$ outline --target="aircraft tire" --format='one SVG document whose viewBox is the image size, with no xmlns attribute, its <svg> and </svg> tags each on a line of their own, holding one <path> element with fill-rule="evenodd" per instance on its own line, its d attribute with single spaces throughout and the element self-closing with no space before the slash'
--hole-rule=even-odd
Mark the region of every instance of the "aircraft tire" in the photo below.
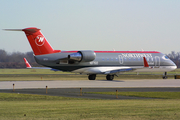
<svg viewBox="0 0 180 120">
<path fill-rule="evenodd" d="M 92 74 L 88 76 L 88 79 L 91 80 L 95 80 L 96 78 L 96 74 Z"/>
<path fill-rule="evenodd" d="M 114 75 L 107 75 L 106 78 L 107 80 L 111 80 L 111 82 L 114 78 Z"/>
<path fill-rule="evenodd" d="M 167 79 L 168 77 L 167 76 L 163 76 L 163 79 Z"/>
</svg>

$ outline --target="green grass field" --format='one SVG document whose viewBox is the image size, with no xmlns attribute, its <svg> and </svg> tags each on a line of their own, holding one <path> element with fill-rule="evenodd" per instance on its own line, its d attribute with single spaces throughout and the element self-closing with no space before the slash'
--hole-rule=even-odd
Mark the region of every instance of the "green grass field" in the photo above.
<svg viewBox="0 0 180 120">
<path fill-rule="evenodd" d="M 37 95 L 24 94 L 0 93 L 0 120 L 62 120 L 120 120 L 155 120 L 159 119 L 166 120 L 180 120 L 180 92 L 118 92 L 118 95 L 127 96 L 146 97 L 155 98 L 157 99 L 146 99 L 142 100 L 138 99 L 126 100 L 98 100 L 90 99 L 72 98 L 55 96 Z M 56 72 L 48 70 L 19 69 L 0 69 L 0 81 L 26 80 L 83 80 L 87 79 L 87 75 L 74 74 L 63 72 Z M 161 79 L 162 75 L 153 75 L 156 74 L 163 74 L 161 73 L 139 73 L 139 75 L 136 73 L 126 73 L 115 78 L 115 80 L 138 79 Z M 96 92 L 95 94 L 101 94 L 116 95 L 116 92 Z M 106 76 L 102 75 L 98 75 L 96 79 L 104 80 Z M 179 74 L 180 74 L 180 70 L 178 69 L 168 74 Z M 173 76 L 169 75 L 169 78 L 173 78 Z M 91 92 L 87 94 L 92 94 Z"/>
<path fill-rule="evenodd" d="M 73 73 L 69 72 L 55 71 L 57 72 L 47 69 L 0 69 L 0 74 L 75 74 Z M 162 74 L 162 72 L 152 72 L 154 73 L 148 72 L 141 72 L 138 74 Z M 170 74 L 180 74 L 180 69 L 177 69 L 175 70 L 167 73 Z M 135 74 L 135 75 L 138 73 L 134 72 L 127 72 L 123 74 Z"/>
<path fill-rule="evenodd" d="M 43 119 L 52 120 L 56 119 L 59 120 L 86 120 L 84 119 L 91 120 L 107 120 L 111 119 L 116 120 L 122 119 L 120 120 L 155 120 L 159 119 L 166 120 L 180 120 L 180 99 L 162 99 L 140 100 L 98 100 L 82 99 L 76 98 L 58 97 L 52 96 L 34 95 L 18 94 L 4 93 L 0 93 L 0 119 L 5 120 L 39 120 Z"/>
<path fill-rule="evenodd" d="M 83 75 L 67 72 L 63 72 L 59 71 L 55 72 L 47 69 L 0 69 L 0 81 L 14 81 L 19 80 L 17 81 L 32 80 L 88 80 L 88 76 L 87 75 Z M 128 72 L 123 74 L 122 74 L 117 77 L 113 78 L 116 80 L 138 79 L 162 79 L 162 77 L 163 73 L 161 72 L 150 73 L 146 72 L 142 72 L 137 74 L 138 73 Z M 177 70 L 170 72 L 168 72 L 168 79 L 174 79 L 174 75 L 176 74 L 180 74 L 180 69 L 177 69 Z M 97 80 L 105 80 L 106 78 L 106 76 L 104 75 L 97 75 Z"/>
</svg>

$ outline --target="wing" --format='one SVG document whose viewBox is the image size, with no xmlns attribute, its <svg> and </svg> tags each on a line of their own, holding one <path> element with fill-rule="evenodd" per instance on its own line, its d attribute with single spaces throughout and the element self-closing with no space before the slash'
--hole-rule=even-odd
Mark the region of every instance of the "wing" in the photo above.
<svg viewBox="0 0 180 120">
<path fill-rule="evenodd" d="M 108 71 L 107 71 L 102 74 L 116 74 L 122 72 L 127 72 L 135 70 L 134 68 L 123 68 L 121 69 L 120 67 L 120 69 Z"/>
</svg>

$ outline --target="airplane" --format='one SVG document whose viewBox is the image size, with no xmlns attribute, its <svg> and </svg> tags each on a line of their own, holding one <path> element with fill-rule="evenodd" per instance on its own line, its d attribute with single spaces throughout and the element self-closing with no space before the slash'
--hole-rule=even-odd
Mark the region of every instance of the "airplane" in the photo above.
<svg viewBox="0 0 180 120">
<path fill-rule="evenodd" d="M 53 71 L 60 71 L 60 70 L 47 67 L 31 67 L 31 66 L 27 60 L 26 58 L 23 58 L 26 65 L 26 68 L 31 69 L 49 69 Z"/>
<path fill-rule="evenodd" d="M 113 80 L 115 76 L 119 76 L 117 75 L 126 72 L 132 71 L 135 72 L 164 72 L 163 79 L 167 79 L 167 72 L 170 71 L 175 70 L 177 67 L 174 62 L 169 59 L 166 55 L 160 52 L 156 51 L 104 51 L 82 50 L 72 51 L 68 51 L 54 50 L 39 29 L 35 27 L 28 27 L 30 28 L 20 29 L 6 29 L 4 30 L 13 31 L 23 31 L 25 34 L 29 42 L 34 53 L 34 57 L 37 63 L 44 66 L 63 71 L 83 74 L 87 74 L 89 80 L 95 80 L 97 74 L 102 74 L 106 75 L 106 79 L 109 80 Z"/>
</svg>

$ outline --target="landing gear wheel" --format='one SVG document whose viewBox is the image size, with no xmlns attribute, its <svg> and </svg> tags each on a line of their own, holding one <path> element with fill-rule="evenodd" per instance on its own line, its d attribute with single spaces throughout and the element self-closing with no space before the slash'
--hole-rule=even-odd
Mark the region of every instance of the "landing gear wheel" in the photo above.
<svg viewBox="0 0 180 120">
<path fill-rule="evenodd" d="M 163 78 L 163 79 L 167 79 L 168 77 L 167 76 L 167 72 L 165 72 Z"/>
<path fill-rule="evenodd" d="M 111 82 L 114 78 L 114 75 L 107 75 L 106 78 L 107 80 L 111 80 Z"/>
<path fill-rule="evenodd" d="M 88 76 L 88 79 L 91 80 L 95 80 L 96 78 L 96 74 L 92 74 Z"/>
</svg>

